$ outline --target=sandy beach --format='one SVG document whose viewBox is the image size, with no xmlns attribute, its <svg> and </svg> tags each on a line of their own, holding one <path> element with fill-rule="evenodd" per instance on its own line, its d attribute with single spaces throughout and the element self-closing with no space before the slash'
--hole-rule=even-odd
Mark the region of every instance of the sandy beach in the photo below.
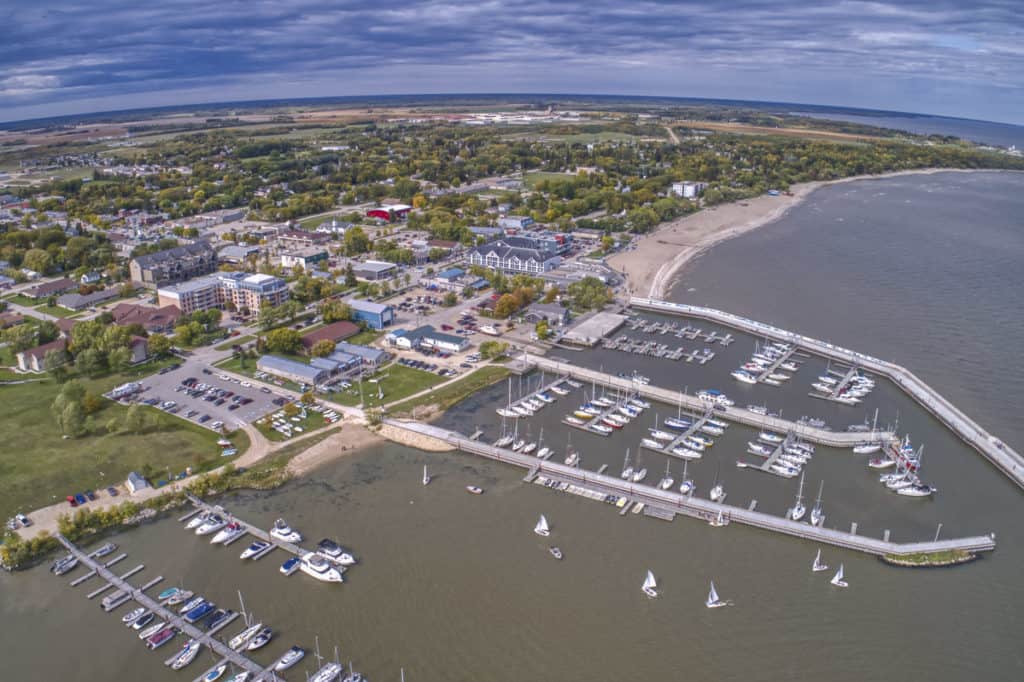
<svg viewBox="0 0 1024 682">
<path fill-rule="evenodd" d="M 651 233 L 640 238 L 634 250 L 615 254 L 608 259 L 608 263 L 614 270 L 627 274 L 627 295 L 655 298 L 665 298 L 675 277 L 690 260 L 719 242 L 738 236 L 779 219 L 789 210 L 804 201 L 816 189 L 829 185 L 868 179 L 877 179 L 907 175 L 946 172 L 975 172 L 971 169 L 946 169 L 939 168 L 903 171 L 877 175 L 854 176 L 833 181 L 810 182 L 791 186 L 789 194 L 767 195 L 707 208 L 693 214 L 660 225 Z"/>
</svg>

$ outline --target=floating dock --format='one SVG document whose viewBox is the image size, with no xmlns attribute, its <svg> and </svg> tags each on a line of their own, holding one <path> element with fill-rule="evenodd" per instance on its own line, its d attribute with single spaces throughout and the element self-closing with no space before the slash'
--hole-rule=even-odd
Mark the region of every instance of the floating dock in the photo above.
<svg viewBox="0 0 1024 682">
<path fill-rule="evenodd" d="M 1024 457 L 989 433 L 923 381 L 902 366 L 816 339 L 794 333 L 766 324 L 714 309 L 667 302 L 655 299 L 634 297 L 629 303 L 634 308 L 707 320 L 742 331 L 795 345 L 826 358 L 865 369 L 888 378 L 912 397 L 923 407 L 1012 480 L 1020 487 L 1024 489 Z"/>
</svg>

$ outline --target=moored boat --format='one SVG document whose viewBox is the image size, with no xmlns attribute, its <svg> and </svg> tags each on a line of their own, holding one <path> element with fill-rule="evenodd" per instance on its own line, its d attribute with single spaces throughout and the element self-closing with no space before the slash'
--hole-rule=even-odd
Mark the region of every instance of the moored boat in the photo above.
<svg viewBox="0 0 1024 682">
<path fill-rule="evenodd" d="M 292 667 L 304 658 L 306 653 L 304 649 L 298 646 L 293 646 L 273 664 L 273 669 L 277 672 L 282 672 Z"/>
<path fill-rule="evenodd" d="M 281 541 L 294 544 L 302 541 L 302 535 L 290 527 L 284 519 L 280 518 L 275 521 L 273 528 L 269 531 L 271 536 Z"/>
</svg>

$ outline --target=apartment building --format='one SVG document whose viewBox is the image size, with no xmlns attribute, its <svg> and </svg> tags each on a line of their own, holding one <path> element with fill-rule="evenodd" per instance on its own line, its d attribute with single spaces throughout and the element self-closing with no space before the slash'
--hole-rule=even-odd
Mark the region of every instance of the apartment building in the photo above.
<svg viewBox="0 0 1024 682">
<path fill-rule="evenodd" d="M 264 305 L 278 306 L 289 298 L 289 291 L 285 280 L 270 275 L 235 272 L 221 272 L 167 287 L 158 290 L 159 306 L 175 305 L 183 314 L 214 308 L 222 309 L 232 307 L 243 314 L 254 314 Z"/>
</svg>

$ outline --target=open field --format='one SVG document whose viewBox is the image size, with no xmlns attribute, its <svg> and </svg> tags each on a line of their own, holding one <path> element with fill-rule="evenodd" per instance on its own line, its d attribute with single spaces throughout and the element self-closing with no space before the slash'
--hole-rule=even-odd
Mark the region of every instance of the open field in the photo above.
<svg viewBox="0 0 1024 682">
<path fill-rule="evenodd" d="M 362 394 L 365 401 L 365 407 L 375 407 L 402 399 L 446 381 L 446 378 L 433 373 L 415 369 L 396 364 L 392 364 L 379 372 L 373 378 L 362 381 Z M 348 406 L 357 406 L 360 402 L 360 390 L 357 382 L 349 389 L 334 393 L 329 397 L 332 401 Z M 378 387 L 383 393 L 383 399 L 378 397 Z"/>
<path fill-rule="evenodd" d="M 402 402 L 389 408 L 389 413 L 404 416 L 412 416 L 418 408 L 428 406 L 439 412 L 446 410 L 460 401 L 483 388 L 503 379 L 510 373 L 505 366 L 487 365 L 467 375 L 428 394 Z"/>
<path fill-rule="evenodd" d="M 14 294 L 3 297 L 3 299 L 13 304 L 29 307 L 33 307 L 39 304 L 39 300 L 20 294 Z"/>
<path fill-rule="evenodd" d="M 749 124 L 699 120 L 677 121 L 673 126 L 677 131 L 681 128 L 708 130 L 725 133 L 760 135 L 771 135 L 846 142 L 865 141 L 875 141 L 885 139 L 892 139 L 876 136 L 801 128 L 760 126 Z"/>
<path fill-rule="evenodd" d="M 299 421 L 297 422 L 290 418 L 285 417 L 285 420 L 292 424 L 293 429 L 296 427 L 302 428 L 302 432 L 296 432 L 292 439 L 288 439 L 282 434 L 271 427 L 271 421 L 265 421 L 262 418 L 254 423 L 256 427 L 267 439 L 275 442 L 287 440 L 292 440 L 297 437 L 300 437 L 329 425 L 324 419 L 322 414 L 311 410 L 307 410 L 305 420 L 298 416 Z"/>
<path fill-rule="evenodd" d="M 572 180 L 576 177 L 574 174 L 555 172 L 532 171 L 525 173 L 524 181 L 526 186 L 532 189 L 538 183 L 542 181 L 567 181 Z"/>
<path fill-rule="evenodd" d="M 356 344 L 367 345 L 371 344 L 384 335 L 384 332 L 369 329 L 360 332 L 346 340 L 346 342 Z"/>
<path fill-rule="evenodd" d="M 51 306 L 47 304 L 43 304 L 35 307 L 35 309 L 41 313 L 62 318 L 75 318 L 82 315 L 84 311 L 74 311 L 58 306 Z"/>
<path fill-rule="evenodd" d="M 0 386 L 0 392 L 6 405 L 0 417 L 0 438 L 5 443 L 0 452 L 0 517 L 5 519 L 19 511 L 27 511 L 59 501 L 67 495 L 91 489 L 104 496 L 107 485 L 121 485 L 130 471 L 151 468 L 156 479 L 172 476 L 190 466 L 198 470 L 223 463 L 213 432 L 163 412 L 146 409 L 154 423 L 141 433 L 103 433 L 103 426 L 114 418 L 122 422 L 129 408 L 104 399 L 104 406 L 92 417 L 100 434 L 64 440 L 49 409 L 60 388 L 54 381 L 46 380 L 42 382 Z M 82 382 L 89 391 L 97 394 L 127 380 L 124 374 Z M 239 431 L 231 437 L 241 452 L 248 448 L 248 436 Z"/>
</svg>

